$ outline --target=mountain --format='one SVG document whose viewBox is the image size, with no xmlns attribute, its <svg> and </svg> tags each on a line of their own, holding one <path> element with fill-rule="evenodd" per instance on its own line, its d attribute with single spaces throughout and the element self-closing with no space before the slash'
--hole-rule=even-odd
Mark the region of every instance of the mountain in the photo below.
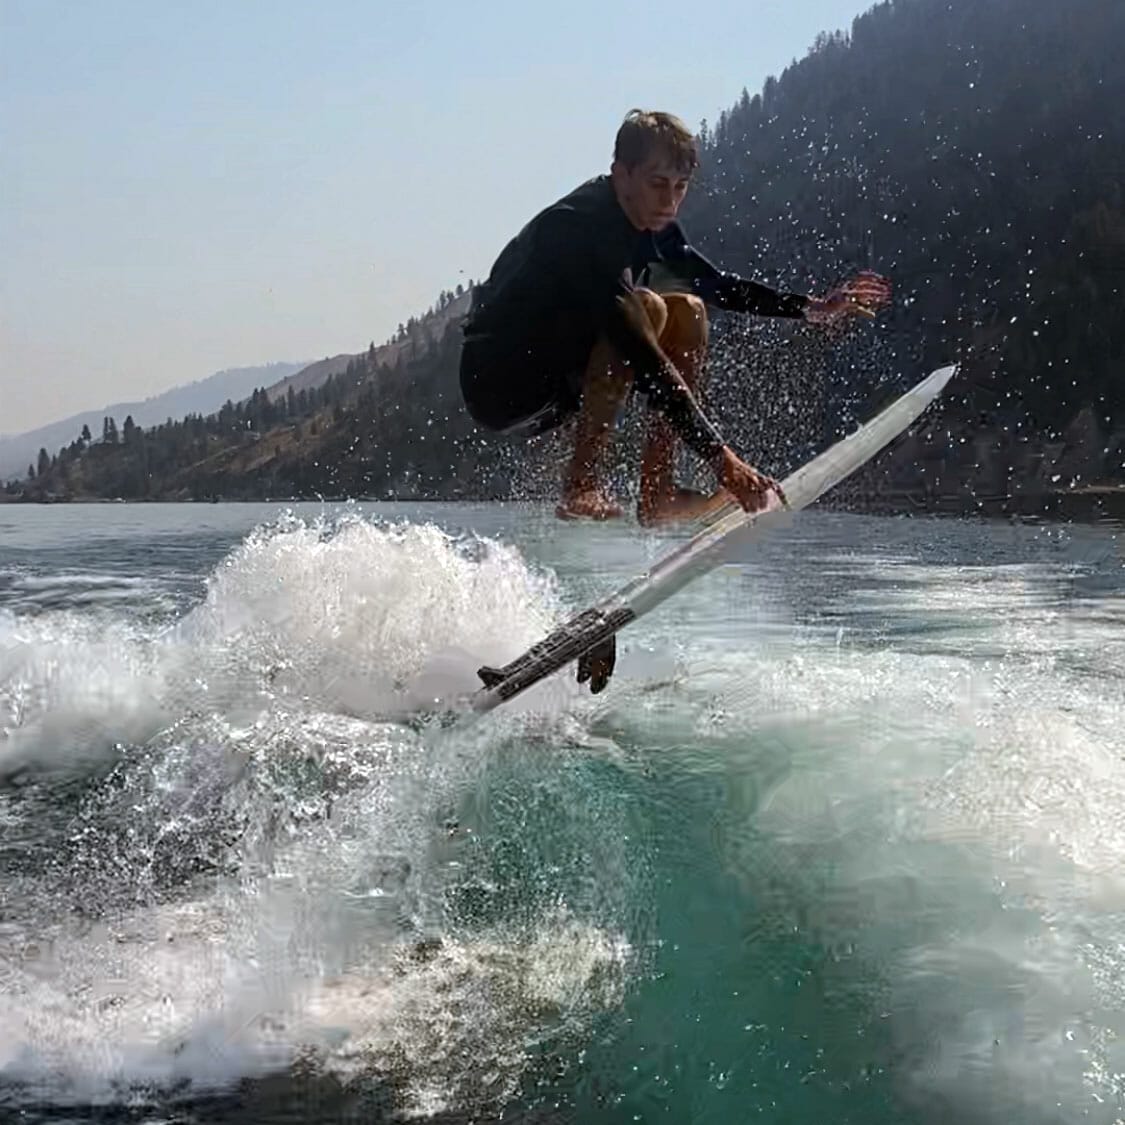
<svg viewBox="0 0 1125 1125">
<path fill-rule="evenodd" d="M 1063 8 L 1047 0 L 888 0 L 855 19 L 850 34 L 822 35 L 808 55 L 752 97 L 747 93 L 703 135 L 703 177 L 688 199 L 685 218 L 706 249 L 730 269 L 761 273 L 785 287 L 821 286 L 864 266 L 890 275 L 897 289 L 894 311 L 857 347 L 836 352 L 828 417 L 845 417 L 870 389 L 859 370 L 897 374 L 903 386 L 921 369 L 955 356 L 972 365 L 973 381 L 960 403 L 964 419 L 1056 438 L 1084 407 L 1093 406 L 1102 426 L 1125 427 L 1125 331 L 1125 163 L 1124 71 L 1117 56 L 1125 37 L 1125 5 L 1119 0 L 1073 0 Z"/>
<path fill-rule="evenodd" d="M 862 508 L 1040 512 L 1098 495 L 1125 498 L 1125 118 L 1125 70 L 1118 59 L 1125 36 L 1125 2 L 1110 0 L 886 0 L 856 19 L 849 32 L 820 36 L 807 55 L 700 129 L 703 164 L 683 215 L 689 233 L 721 266 L 784 288 L 817 293 L 859 268 L 875 268 L 895 282 L 895 306 L 879 319 L 829 333 L 797 322 L 715 316 L 706 400 L 734 446 L 775 476 L 783 474 L 934 367 L 956 359 L 962 370 L 949 392 L 907 437 L 834 497 Z M 522 446 L 481 433 L 465 415 L 457 384 L 456 309 L 438 330 L 412 318 L 384 352 L 371 348 L 314 389 L 264 395 L 211 421 L 70 452 L 21 490 L 23 495 L 215 496 L 322 495 L 489 497 L 548 495 L 557 489 L 566 435 Z M 620 482 L 635 487 L 639 413 L 634 409 L 615 446 Z M 444 293 L 437 314 L 467 297 Z"/>
<path fill-rule="evenodd" d="M 0 480 L 25 476 L 29 463 L 34 463 L 41 447 L 53 452 L 77 437 L 85 424 L 94 435 L 102 433 L 104 417 L 112 417 L 121 422 L 130 414 L 135 424 L 144 427 L 156 425 L 170 417 L 179 418 L 189 414 L 215 412 L 226 400 L 240 401 L 265 382 L 280 380 L 305 367 L 304 363 L 277 362 L 268 365 L 227 369 L 200 380 L 178 386 L 142 401 L 111 404 L 102 409 L 83 412 L 18 435 L 0 435 Z"/>
<path fill-rule="evenodd" d="M 394 367 L 401 359 L 412 357 L 434 346 L 444 334 L 448 326 L 460 320 L 468 311 L 470 292 L 464 291 L 454 294 L 447 294 L 421 318 L 411 317 L 406 323 L 401 325 L 393 338 L 380 346 L 371 344 L 365 356 L 371 368 L 381 366 Z M 288 393 L 291 387 L 294 392 L 317 389 L 331 377 L 343 373 L 351 362 L 362 357 L 358 355 L 340 354 L 314 363 L 266 388 L 266 392 L 272 400 Z"/>
<path fill-rule="evenodd" d="M 819 347 L 807 330 L 730 319 L 716 334 L 715 389 L 744 448 L 768 453 L 770 467 L 780 472 L 813 443 L 822 445 L 927 370 L 956 358 L 963 364 L 960 377 L 912 438 L 851 485 L 856 497 L 882 491 L 967 510 L 1004 507 L 1034 510 L 1052 489 L 1118 488 L 1125 480 L 1125 118 L 1125 71 L 1118 59 L 1125 36 L 1125 5 L 1119 0 L 1073 0 L 1064 7 L 1047 0 L 887 0 L 855 19 L 849 32 L 820 36 L 810 53 L 702 130 L 703 173 L 688 198 L 684 219 L 705 250 L 727 268 L 803 291 L 819 291 L 859 268 L 877 269 L 895 282 L 895 306 L 880 320 Z"/>
<path fill-rule="evenodd" d="M 288 374 L 266 388 L 266 392 L 272 400 L 287 395 L 290 386 L 296 392 L 315 389 L 334 376 L 343 373 L 356 356 L 350 353 L 341 353 L 312 363 L 295 372 Z"/>
<path fill-rule="evenodd" d="M 447 477 L 451 441 L 464 439 L 466 455 L 481 443 L 466 415 L 456 434 L 432 428 L 437 414 L 447 418 L 458 409 L 455 395 L 461 320 L 470 300 L 468 291 L 442 292 L 436 305 L 420 317 L 410 317 L 387 343 L 354 356 L 332 357 L 306 367 L 270 387 L 260 387 L 240 402 L 229 400 L 211 415 L 193 414 L 145 430 L 128 419 L 122 429 L 108 422 L 87 441 L 78 436 L 52 456 L 44 449 L 33 461 L 33 479 L 12 482 L 0 499 L 58 500 L 116 496 L 125 499 L 193 499 L 304 495 L 397 491 L 414 496 L 430 494 Z M 369 458 L 372 440 L 388 451 L 396 440 L 414 444 L 414 456 Z M 460 479 L 457 495 L 478 486 L 484 478 L 470 473 Z M 517 465 L 508 463 L 496 486 L 508 487 Z"/>
</svg>

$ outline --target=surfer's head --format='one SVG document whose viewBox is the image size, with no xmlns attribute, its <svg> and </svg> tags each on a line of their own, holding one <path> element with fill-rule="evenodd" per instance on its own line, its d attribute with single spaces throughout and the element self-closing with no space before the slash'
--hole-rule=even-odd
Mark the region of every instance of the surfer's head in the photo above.
<svg viewBox="0 0 1125 1125">
<path fill-rule="evenodd" d="M 683 122 L 672 114 L 635 109 L 629 112 L 617 133 L 612 168 L 612 178 L 617 198 L 630 220 L 639 229 L 660 230 L 675 218 L 699 161 L 697 140 Z"/>
</svg>

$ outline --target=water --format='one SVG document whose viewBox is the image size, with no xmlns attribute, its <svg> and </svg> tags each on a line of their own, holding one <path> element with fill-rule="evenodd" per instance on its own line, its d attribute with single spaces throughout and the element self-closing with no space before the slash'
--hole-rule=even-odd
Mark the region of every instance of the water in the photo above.
<svg viewBox="0 0 1125 1125">
<path fill-rule="evenodd" d="M 475 667 L 506 662 L 565 615 L 629 579 L 677 536 L 557 524 L 543 508 L 515 506 L 0 506 L 0 1116 L 24 1121 L 237 1122 L 419 1121 L 634 1122 L 1118 1122 L 1125 1119 L 1125 576 L 1119 534 L 1112 526 L 1043 527 L 808 514 L 622 634 L 617 677 L 599 698 L 560 677 L 464 730 L 426 719 L 475 684 Z"/>
</svg>

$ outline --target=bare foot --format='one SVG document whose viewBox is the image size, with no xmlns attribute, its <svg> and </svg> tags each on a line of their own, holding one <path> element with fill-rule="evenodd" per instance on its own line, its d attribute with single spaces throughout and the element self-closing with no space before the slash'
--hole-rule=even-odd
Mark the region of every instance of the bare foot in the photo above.
<svg viewBox="0 0 1125 1125">
<path fill-rule="evenodd" d="M 596 488 L 565 494 L 556 509 L 556 515 L 559 519 L 570 520 L 584 519 L 605 520 L 620 518 L 623 514 L 621 507 L 614 502 L 600 489 Z"/>
<path fill-rule="evenodd" d="M 642 526 L 653 526 L 668 523 L 694 521 L 707 516 L 734 502 L 733 496 L 725 489 L 720 488 L 710 496 L 690 489 L 677 488 L 670 494 L 666 494 L 655 500 L 638 504 L 638 520 Z"/>
</svg>

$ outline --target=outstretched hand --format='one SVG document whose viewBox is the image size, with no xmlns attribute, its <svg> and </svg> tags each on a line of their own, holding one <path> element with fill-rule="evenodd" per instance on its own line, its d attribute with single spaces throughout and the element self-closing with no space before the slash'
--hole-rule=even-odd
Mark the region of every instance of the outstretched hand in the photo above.
<svg viewBox="0 0 1125 1125">
<path fill-rule="evenodd" d="M 890 302 L 891 286 L 887 279 L 871 271 L 862 271 L 854 277 L 846 281 L 823 298 L 811 298 L 805 312 L 805 319 L 811 323 L 829 325 L 834 324 L 849 316 L 875 317 L 878 309 Z"/>
</svg>

